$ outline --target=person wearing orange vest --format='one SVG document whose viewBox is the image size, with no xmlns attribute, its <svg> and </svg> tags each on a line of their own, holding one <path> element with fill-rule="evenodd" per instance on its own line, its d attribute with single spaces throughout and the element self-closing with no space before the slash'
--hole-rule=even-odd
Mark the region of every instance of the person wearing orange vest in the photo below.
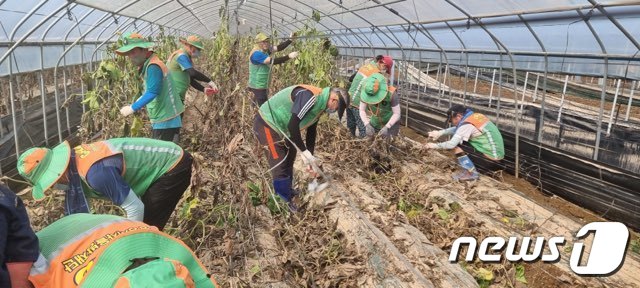
<svg viewBox="0 0 640 288">
<path fill-rule="evenodd" d="M 347 127 L 352 135 L 355 136 L 357 126 L 358 131 L 358 136 L 361 138 L 366 136 L 366 125 L 363 123 L 359 113 L 360 97 L 363 90 L 363 86 L 367 78 L 376 73 L 385 74 L 391 73 L 393 65 L 393 59 L 387 55 L 378 55 L 374 60 L 364 65 L 355 73 L 351 76 L 349 80 L 351 84 L 348 92 L 350 96 L 350 106 L 347 110 Z"/>
<path fill-rule="evenodd" d="M 387 79 L 380 73 L 375 73 L 364 81 L 363 87 L 360 96 L 360 100 L 359 110 L 360 116 L 365 126 L 366 136 L 373 136 L 377 133 L 379 136 L 387 138 L 397 136 L 400 129 L 400 125 L 399 121 L 401 117 L 401 111 L 399 98 L 396 94 L 396 88 L 392 86 L 388 85 Z"/>
<path fill-rule="evenodd" d="M 39 245 L 37 237 L 30 225 L 28 215 L 21 199 L 12 191 L 6 186 L 0 183 L 0 287 L 18 287 L 16 288 L 31 287 L 28 280 L 29 272 L 33 264 L 38 258 Z"/>
<path fill-rule="evenodd" d="M 174 77 L 171 76 L 167 67 L 157 56 L 151 49 L 155 43 L 147 41 L 142 35 L 135 33 L 127 33 L 122 36 L 122 41 L 123 45 L 115 51 L 118 55 L 129 57 L 133 64 L 139 68 L 139 72 L 143 82 L 144 92 L 133 104 L 124 106 L 120 110 L 121 115 L 126 117 L 146 107 L 147 112 L 152 126 L 152 138 L 167 141 L 179 142 L 180 129 L 182 125 L 181 115 L 184 110 L 184 106 L 180 96 L 176 93 Z"/>
<path fill-rule="evenodd" d="M 156 228 L 141 222 L 112 215 L 98 215 L 80 213 L 66 216 L 54 222 L 37 233 L 40 244 L 40 256 L 28 273 L 29 279 L 36 288 L 53 287 L 67 288 L 80 287 L 102 288 L 161 287 L 218 288 L 217 283 L 191 249 L 180 240 L 160 231 Z"/>
<path fill-rule="evenodd" d="M 128 218 L 145 222 L 162 230 L 183 194 L 190 184 L 193 160 L 189 153 L 173 142 L 144 138 L 115 138 L 88 144 L 82 144 L 72 149 L 66 141 L 51 149 L 41 147 L 31 148 L 20 155 L 17 165 L 18 171 L 33 187 L 32 194 L 34 199 L 39 200 L 44 197 L 44 192 L 54 186 L 61 190 L 65 190 L 65 213 L 90 212 L 86 198 L 97 198 L 108 199 L 125 210 Z"/>
<path fill-rule="evenodd" d="M 315 146 L 317 122 L 322 114 L 338 112 L 340 117 L 348 105 L 349 97 L 343 89 L 330 87 L 322 88 L 302 84 L 288 87 L 275 94 L 266 102 L 260 106 L 259 113 L 255 115 L 253 131 L 260 143 L 268 148 L 266 153 L 273 179 L 274 190 L 280 197 L 288 203 L 291 210 L 295 212 L 296 208 L 291 201 L 293 197 L 297 195 L 297 191 L 293 190 L 293 168 L 298 148 L 301 153 L 302 159 L 310 173 L 313 167 L 321 166 L 318 160 L 313 155 Z M 301 130 L 306 130 L 306 141 L 302 141 Z"/>
<path fill-rule="evenodd" d="M 476 112 L 462 105 L 456 104 L 451 107 L 447 112 L 447 123 L 453 124 L 453 127 L 442 130 L 432 131 L 428 133 L 429 138 L 436 140 L 442 136 L 449 135 L 453 135 L 449 141 L 438 143 L 426 143 L 424 149 L 453 149 L 462 171 L 453 175 L 453 180 L 465 181 L 478 179 L 479 175 L 473 163 L 465 151 L 466 150 L 481 153 L 486 158 L 497 164 L 501 160 L 504 158 L 504 144 L 502 136 L 495 124 L 491 122 L 487 116 Z M 465 145 L 466 141 L 470 145 Z"/>
</svg>

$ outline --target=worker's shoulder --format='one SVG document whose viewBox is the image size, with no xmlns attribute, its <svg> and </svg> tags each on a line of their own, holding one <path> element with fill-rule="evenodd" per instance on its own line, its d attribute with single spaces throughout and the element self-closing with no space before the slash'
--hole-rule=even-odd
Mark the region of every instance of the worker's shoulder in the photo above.
<svg viewBox="0 0 640 288">
<path fill-rule="evenodd" d="M 2 184 L 0 184 L 0 205 L 4 208 L 14 208 L 18 206 L 17 199 L 17 195 L 6 186 Z"/>
</svg>

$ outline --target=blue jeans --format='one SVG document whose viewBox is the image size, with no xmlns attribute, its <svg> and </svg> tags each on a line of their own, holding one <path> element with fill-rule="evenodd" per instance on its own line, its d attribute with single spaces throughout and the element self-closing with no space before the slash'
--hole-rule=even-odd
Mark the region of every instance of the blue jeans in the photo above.
<svg viewBox="0 0 640 288">
<path fill-rule="evenodd" d="M 366 136 L 366 128 L 359 115 L 359 109 L 354 107 L 348 107 L 346 113 L 347 111 L 347 126 L 352 136 L 356 136 L 356 126 L 358 129 L 358 137 L 363 138 Z"/>
</svg>

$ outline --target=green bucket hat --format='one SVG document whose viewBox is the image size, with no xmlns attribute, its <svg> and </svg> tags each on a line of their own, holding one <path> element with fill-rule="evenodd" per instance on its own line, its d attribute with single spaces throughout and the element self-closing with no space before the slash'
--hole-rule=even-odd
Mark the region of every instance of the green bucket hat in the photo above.
<svg viewBox="0 0 640 288">
<path fill-rule="evenodd" d="M 150 261 L 136 268 L 123 273 L 121 277 L 117 281 L 114 287 L 122 288 L 133 287 L 138 288 L 147 287 L 151 288 L 156 287 L 194 287 L 195 285 L 193 278 L 186 267 L 179 262 L 168 258 L 163 259 L 158 259 Z"/>
<path fill-rule="evenodd" d="M 68 142 L 64 141 L 52 149 L 41 147 L 31 148 L 20 155 L 17 164 L 18 173 L 27 180 L 33 186 L 32 195 L 35 200 L 39 200 L 44 198 L 44 192 L 56 183 L 60 179 L 67 169 L 70 159 L 70 147 Z"/>
<path fill-rule="evenodd" d="M 122 38 L 123 45 L 115 51 L 117 54 L 122 56 L 127 54 L 131 50 L 135 48 L 143 48 L 148 49 L 154 47 L 154 42 L 149 41 L 140 34 L 136 32 L 129 32 L 122 35 L 121 40 Z"/>
<path fill-rule="evenodd" d="M 388 87 L 386 79 L 381 73 L 375 73 L 364 80 L 364 90 L 363 88 L 360 96 L 362 101 L 368 104 L 376 104 L 382 101 L 386 96 L 388 92 Z"/>
<path fill-rule="evenodd" d="M 157 257 L 165 260 L 157 262 L 166 262 L 165 257 L 183 265 L 196 288 L 216 288 L 215 282 L 211 279 L 202 265 L 190 249 L 182 242 L 168 235 L 152 233 L 136 233 L 122 238 L 107 247 L 83 282 L 83 287 L 112 287 L 122 277 L 127 278 L 131 283 L 145 280 L 145 274 L 164 274 L 162 278 L 173 283 L 180 280 L 176 279 L 179 273 L 170 273 L 165 263 L 157 263 L 147 267 L 152 261 L 122 274 L 125 269 L 131 265 L 131 259 L 150 257 Z M 150 283 L 146 286 L 137 286 L 131 285 L 131 287 L 177 287 Z"/>
<path fill-rule="evenodd" d="M 198 36 L 194 35 L 191 35 L 186 38 L 187 39 L 181 38 L 180 37 L 180 42 L 184 44 L 188 44 L 193 46 L 197 48 L 202 50 L 204 46 L 202 41 Z"/>
<path fill-rule="evenodd" d="M 262 33 L 258 33 L 255 38 L 255 43 L 263 42 L 264 41 L 268 41 L 266 40 L 271 39 L 267 35 L 261 32 Z"/>
<path fill-rule="evenodd" d="M 100 214 L 77 213 L 63 217 L 47 226 L 37 233 L 40 243 L 40 254 L 47 260 L 44 268 L 34 265 L 34 271 L 41 271 L 41 275 L 46 275 L 49 271 L 55 265 L 64 265 L 65 257 L 57 256 L 69 249 L 75 249 L 79 251 L 94 247 L 94 243 L 100 245 L 85 256 L 84 263 L 77 263 L 79 269 L 83 264 L 86 269 L 81 279 L 70 279 L 84 287 L 98 288 L 127 287 L 179 287 L 218 288 L 217 283 L 191 249 L 182 241 L 149 225 L 114 215 Z M 59 285 L 71 280 L 56 276 L 44 279 L 41 285 L 48 284 L 52 287 L 63 287 Z M 70 255 L 75 255 L 76 251 L 71 251 Z M 37 273 L 31 276 L 38 277 Z"/>
</svg>

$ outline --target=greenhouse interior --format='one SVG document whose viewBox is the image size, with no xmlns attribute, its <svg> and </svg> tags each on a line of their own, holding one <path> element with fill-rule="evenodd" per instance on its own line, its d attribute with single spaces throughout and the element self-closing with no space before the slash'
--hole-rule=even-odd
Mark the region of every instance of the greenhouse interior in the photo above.
<svg viewBox="0 0 640 288">
<path fill-rule="evenodd" d="M 0 0 L 0 171 L 4 186 L 0 195 L 0 287 L 32 287 L 216 287 L 640 287 L 640 115 L 640 1 L 586 0 L 481 1 L 473 0 L 219 0 Z M 165 263 L 173 263 L 170 280 L 149 280 L 140 275 L 165 273 Z M 32 245 L 37 259 L 21 258 L 15 247 Z M 590 228 L 595 223 L 607 223 L 612 230 Z M 463 236 L 478 241 L 455 246 Z M 552 237 L 565 237 L 558 246 L 550 245 Z M 28 264 L 16 272 L 15 259 Z"/>
</svg>

